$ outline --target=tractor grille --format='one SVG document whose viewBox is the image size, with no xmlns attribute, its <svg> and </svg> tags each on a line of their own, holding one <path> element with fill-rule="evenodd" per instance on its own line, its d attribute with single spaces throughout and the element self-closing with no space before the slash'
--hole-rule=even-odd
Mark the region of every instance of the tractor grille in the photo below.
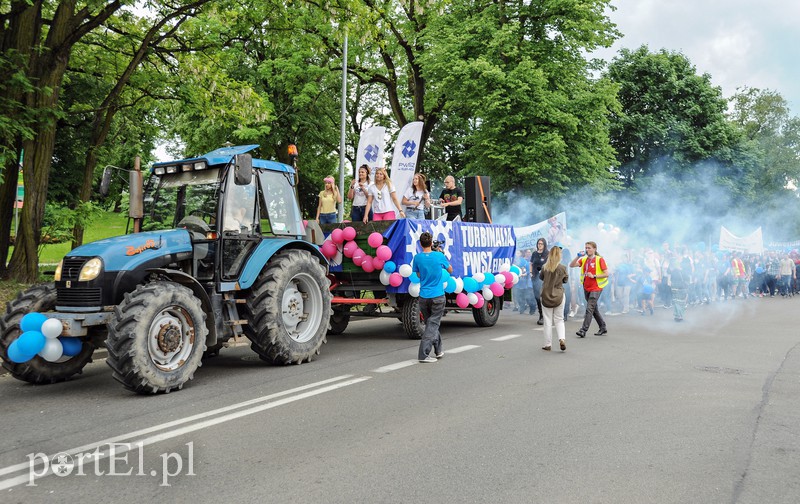
<svg viewBox="0 0 800 504">
<path fill-rule="evenodd" d="M 68 280 L 77 281 L 82 267 L 91 258 L 81 257 L 68 257 L 63 260 L 61 280 Z"/>
<path fill-rule="evenodd" d="M 97 307 L 102 305 L 102 288 L 61 288 L 57 289 L 57 306 L 86 307 Z"/>
</svg>

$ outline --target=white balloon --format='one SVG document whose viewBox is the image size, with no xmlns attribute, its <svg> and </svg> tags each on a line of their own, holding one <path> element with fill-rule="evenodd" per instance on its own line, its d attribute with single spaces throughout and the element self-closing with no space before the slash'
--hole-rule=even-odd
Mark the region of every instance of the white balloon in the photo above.
<svg viewBox="0 0 800 504">
<path fill-rule="evenodd" d="M 62 334 L 63 328 L 61 321 L 57 319 L 50 318 L 43 323 L 41 328 L 41 332 L 46 338 L 51 339 L 56 338 Z"/>
<path fill-rule="evenodd" d="M 474 293 L 468 293 L 468 294 L 469 303 L 472 305 L 476 304 L 478 302 L 478 298 L 476 294 Z"/>
<path fill-rule="evenodd" d="M 45 346 L 39 353 L 40 356 L 49 362 L 54 362 L 58 360 L 62 357 L 63 353 L 63 347 L 61 341 L 56 338 L 47 338 L 45 342 Z"/>
<path fill-rule="evenodd" d="M 494 295 L 489 286 L 484 286 L 482 290 L 482 294 L 483 296 L 486 301 L 491 301 L 489 300 L 493 299 Z"/>
<path fill-rule="evenodd" d="M 420 289 L 421 287 L 419 283 L 413 283 L 409 285 L 408 292 L 412 297 L 419 297 L 420 293 Z"/>
<path fill-rule="evenodd" d="M 499 271 L 500 272 L 506 272 L 510 271 L 511 264 L 509 263 L 504 263 L 500 266 Z"/>
<path fill-rule="evenodd" d="M 390 274 L 384 270 L 382 270 L 379 276 L 379 278 L 380 282 L 384 285 L 389 285 L 390 283 Z"/>
<path fill-rule="evenodd" d="M 606 225 L 602 222 L 599 222 L 597 225 L 598 229 L 603 230 L 605 226 Z"/>
<path fill-rule="evenodd" d="M 454 293 L 458 294 L 459 293 L 463 291 L 464 283 L 463 284 L 463 279 L 459 277 L 457 277 L 456 279 L 455 277 L 456 287 Z"/>
<path fill-rule="evenodd" d="M 472 275 L 472 277 L 480 284 L 482 284 L 483 283 L 485 279 L 485 275 L 482 273 L 478 272 Z"/>
<path fill-rule="evenodd" d="M 399 272 L 402 277 L 407 278 L 411 275 L 412 271 L 412 268 L 410 264 L 404 264 L 399 267 Z"/>
<path fill-rule="evenodd" d="M 512 278 L 513 278 L 513 282 L 512 282 L 515 286 L 519 281 L 519 275 L 513 272 L 511 272 Z"/>
</svg>

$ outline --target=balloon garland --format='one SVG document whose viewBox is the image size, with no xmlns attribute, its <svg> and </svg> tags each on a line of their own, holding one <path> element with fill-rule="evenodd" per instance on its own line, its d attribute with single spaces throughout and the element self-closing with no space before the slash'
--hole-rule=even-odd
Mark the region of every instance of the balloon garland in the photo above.
<svg viewBox="0 0 800 504">
<path fill-rule="evenodd" d="M 420 280 L 417 274 L 413 272 L 410 264 L 398 264 L 392 260 L 392 251 L 384 242 L 384 237 L 378 232 L 371 233 L 367 239 L 367 244 L 375 250 L 375 256 L 370 256 L 355 243 L 356 231 L 351 225 L 342 229 L 334 229 L 321 247 L 322 254 L 331 260 L 340 252 L 368 273 L 379 271 L 379 280 L 383 285 L 399 287 L 405 279 L 409 280 L 408 293 L 415 298 L 420 294 Z M 502 297 L 505 291 L 518 283 L 521 271 L 517 266 L 508 264 L 501 265 L 499 272 L 477 272 L 471 276 L 463 277 L 454 277 L 444 270 L 442 274 L 442 281 L 446 294 L 456 294 L 456 304 L 461 308 L 473 307 L 479 309 L 487 302 L 496 297 Z"/>
<path fill-rule="evenodd" d="M 49 362 L 56 362 L 65 357 L 73 357 L 81 352 L 83 343 L 80 338 L 60 336 L 63 329 L 62 323 L 57 319 L 49 318 L 45 315 L 37 312 L 31 312 L 22 317 L 20 323 L 21 335 L 11 342 L 7 349 L 7 356 L 10 361 L 19 364 L 29 361 L 38 355 Z"/>
</svg>

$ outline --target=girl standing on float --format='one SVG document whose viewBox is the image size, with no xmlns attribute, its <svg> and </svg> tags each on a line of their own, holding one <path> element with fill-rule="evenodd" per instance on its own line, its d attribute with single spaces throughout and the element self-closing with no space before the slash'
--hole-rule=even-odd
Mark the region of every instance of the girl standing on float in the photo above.
<svg viewBox="0 0 800 504">
<path fill-rule="evenodd" d="M 374 221 L 393 220 L 396 218 L 392 204 L 398 210 L 401 217 L 405 217 L 405 213 L 399 203 L 392 183 L 388 176 L 385 168 L 378 168 L 375 175 L 375 182 L 369 186 L 365 216 L 363 218 L 364 223 L 368 222 L 369 211 L 373 211 Z"/>
<path fill-rule="evenodd" d="M 324 190 L 319 193 L 319 201 L 316 216 L 316 220 L 321 224 L 331 224 L 337 222 L 337 204 L 342 204 L 342 198 L 338 188 L 335 184 L 333 177 L 325 177 L 324 181 L 325 185 Z"/>
<path fill-rule="evenodd" d="M 417 173 L 412 180 L 412 184 L 403 196 L 402 200 L 407 218 L 416 219 L 425 219 L 425 210 L 430 207 L 430 194 L 426 186 L 426 179 L 423 174 Z"/>
<path fill-rule="evenodd" d="M 369 166 L 365 164 L 358 168 L 357 179 L 352 181 L 347 197 L 352 200 L 351 215 L 351 222 L 362 222 L 366 214 L 372 220 L 372 215 L 367 214 L 366 210 L 368 189 L 370 185 L 369 174 Z"/>
</svg>

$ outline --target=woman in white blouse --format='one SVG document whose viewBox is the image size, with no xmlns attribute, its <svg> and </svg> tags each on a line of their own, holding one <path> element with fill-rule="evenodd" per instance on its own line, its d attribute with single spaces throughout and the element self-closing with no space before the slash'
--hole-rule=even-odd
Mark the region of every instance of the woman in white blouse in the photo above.
<svg viewBox="0 0 800 504">
<path fill-rule="evenodd" d="M 390 220 L 396 219 L 394 208 L 397 208 L 401 217 L 405 217 L 405 213 L 399 204 L 393 184 L 389 178 L 385 168 L 378 168 L 375 175 L 375 182 L 369 186 L 368 191 L 366 210 L 363 219 L 364 223 L 368 222 L 369 214 L 372 210 L 374 217 L 373 221 Z"/>
</svg>

